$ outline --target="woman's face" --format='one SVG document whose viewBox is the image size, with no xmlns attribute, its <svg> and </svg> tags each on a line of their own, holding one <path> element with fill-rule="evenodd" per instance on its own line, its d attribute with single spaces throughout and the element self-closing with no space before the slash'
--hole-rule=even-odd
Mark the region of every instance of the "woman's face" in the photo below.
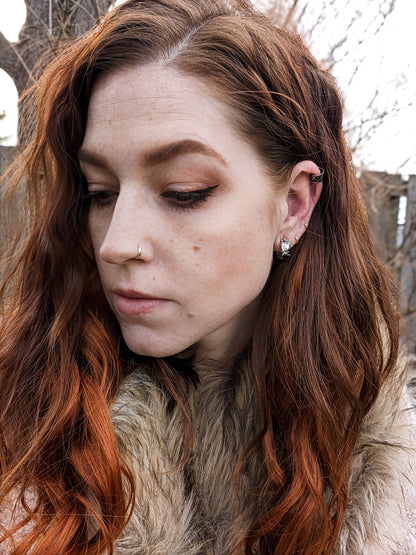
<svg viewBox="0 0 416 555">
<path fill-rule="evenodd" d="M 151 356 L 169 356 L 193 345 L 202 356 L 220 359 L 239 346 L 249 332 L 257 310 L 257 299 L 269 275 L 274 249 L 285 213 L 285 205 L 267 173 L 263 163 L 252 146 L 234 130 L 227 110 L 212 91 L 198 79 L 159 65 L 124 69 L 100 77 L 92 92 L 85 137 L 79 156 L 90 194 L 89 228 L 99 273 L 108 303 L 115 314 L 128 347 L 136 353 Z M 142 256 L 136 259 L 139 244 Z"/>
</svg>

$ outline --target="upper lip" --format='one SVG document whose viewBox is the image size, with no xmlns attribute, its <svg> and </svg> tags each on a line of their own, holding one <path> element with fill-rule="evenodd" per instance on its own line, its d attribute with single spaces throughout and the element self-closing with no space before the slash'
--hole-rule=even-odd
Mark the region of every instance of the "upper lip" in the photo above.
<svg viewBox="0 0 416 555">
<path fill-rule="evenodd" d="M 133 289 L 129 289 L 117 288 L 116 290 L 115 288 L 115 293 L 121 296 L 129 298 L 138 299 L 153 299 L 160 300 L 163 298 L 153 295 L 154 294 L 149 294 L 139 291 Z"/>
</svg>

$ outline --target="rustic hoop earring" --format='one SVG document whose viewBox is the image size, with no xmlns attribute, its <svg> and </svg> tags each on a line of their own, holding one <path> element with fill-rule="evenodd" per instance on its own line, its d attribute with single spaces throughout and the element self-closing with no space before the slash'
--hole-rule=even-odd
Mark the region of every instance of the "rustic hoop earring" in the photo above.
<svg viewBox="0 0 416 555">
<path fill-rule="evenodd" d="M 321 168 L 318 169 L 320 169 L 320 173 L 315 175 L 313 174 L 311 174 L 310 178 L 313 183 L 319 183 L 323 182 L 323 181 L 325 170 Z"/>
</svg>

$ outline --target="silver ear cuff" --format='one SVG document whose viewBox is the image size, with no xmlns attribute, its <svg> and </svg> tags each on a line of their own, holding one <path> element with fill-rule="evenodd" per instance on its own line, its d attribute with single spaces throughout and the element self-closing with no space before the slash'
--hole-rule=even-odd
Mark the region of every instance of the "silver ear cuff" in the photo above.
<svg viewBox="0 0 416 555">
<path fill-rule="evenodd" d="M 321 168 L 318 169 L 320 169 L 320 173 L 315 175 L 313 174 L 311 174 L 310 178 L 311 182 L 315 183 L 319 183 L 323 182 L 323 181 L 325 170 Z"/>
</svg>

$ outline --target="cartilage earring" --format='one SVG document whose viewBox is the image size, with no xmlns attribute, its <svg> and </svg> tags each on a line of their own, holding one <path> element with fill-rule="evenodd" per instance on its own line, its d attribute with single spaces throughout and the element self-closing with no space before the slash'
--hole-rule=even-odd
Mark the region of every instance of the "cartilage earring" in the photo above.
<svg viewBox="0 0 416 555">
<path fill-rule="evenodd" d="M 318 169 L 320 169 L 320 173 L 318 174 L 311 174 L 310 176 L 310 180 L 314 183 L 320 183 L 323 181 L 323 177 L 325 172 L 325 170 L 321 168 Z"/>
<path fill-rule="evenodd" d="M 289 257 L 290 255 L 290 244 L 288 240 L 286 238 L 282 237 L 280 241 L 281 250 L 277 252 L 277 256 L 279 259 L 283 259 Z"/>
<path fill-rule="evenodd" d="M 135 258 L 138 259 L 140 259 L 142 255 L 142 250 L 139 244 L 137 246 L 137 253 Z"/>
</svg>

